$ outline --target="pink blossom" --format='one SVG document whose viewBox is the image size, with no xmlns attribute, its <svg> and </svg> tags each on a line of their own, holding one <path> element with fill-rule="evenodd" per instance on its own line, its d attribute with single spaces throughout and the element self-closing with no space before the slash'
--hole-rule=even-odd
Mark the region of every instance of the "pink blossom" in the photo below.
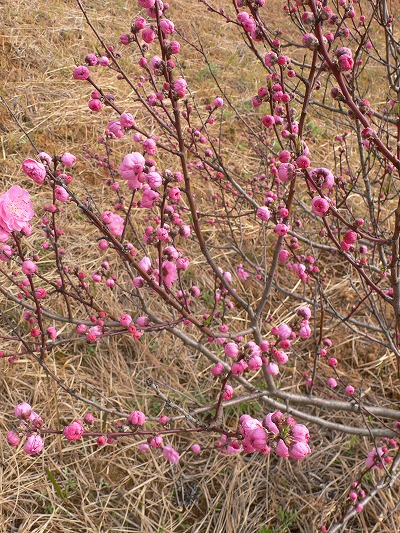
<svg viewBox="0 0 400 533">
<path fill-rule="evenodd" d="M 150 8 L 154 7 L 156 0 L 138 0 L 139 5 L 144 8 Z"/>
<path fill-rule="evenodd" d="M 278 328 L 278 335 L 280 339 L 287 339 L 291 336 L 292 332 L 292 329 L 287 324 L 283 323 Z"/>
<path fill-rule="evenodd" d="M 250 441 L 255 450 L 260 452 L 264 449 L 267 444 L 268 440 L 268 437 L 266 432 L 264 428 L 260 427 L 258 427 L 252 430 L 250 437 Z"/>
<path fill-rule="evenodd" d="M 93 66 L 97 65 L 98 61 L 98 59 L 97 57 L 94 53 L 90 53 L 85 56 L 85 61 L 89 66 Z"/>
<path fill-rule="evenodd" d="M 25 453 L 29 455 L 35 455 L 39 454 L 42 450 L 44 446 L 44 442 L 41 436 L 36 434 L 33 434 L 28 437 L 25 443 L 23 448 Z"/>
<path fill-rule="evenodd" d="M 278 364 L 281 365 L 285 365 L 288 360 L 288 355 L 282 350 L 278 350 L 274 353 L 274 357 Z M 283 342 L 279 343 L 282 344 L 282 343 Z"/>
<path fill-rule="evenodd" d="M 135 123 L 135 121 L 133 117 L 130 113 L 122 113 L 120 117 L 120 123 L 123 128 L 131 128 Z"/>
<path fill-rule="evenodd" d="M 306 33 L 305 35 L 304 33 L 302 40 L 302 44 L 307 48 L 311 50 L 315 50 L 319 48 L 319 43 L 318 39 L 314 34 L 310 33 Z"/>
<path fill-rule="evenodd" d="M 169 50 L 171 54 L 176 55 L 180 52 L 181 47 L 179 42 L 175 41 L 172 41 L 169 45 Z"/>
<path fill-rule="evenodd" d="M 328 388 L 329 386 L 332 390 L 333 389 L 337 387 L 337 382 L 335 378 L 332 377 L 328 379 L 327 382 Z"/>
<path fill-rule="evenodd" d="M 20 419 L 26 420 L 28 419 L 32 412 L 32 408 L 28 403 L 24 402 L 22 402 L 15 407 L 14 412 L 16 417 Z"/>
<path fill-rule="evenodd" d="M 157 435 L 152 438 L 149 439 L 149 445 L 153 448 L 158 448 L 163 446 L 163 440 L 162 436 L 158 435 Z"/>
<path fill-rule="evenodd" d="M 119 322 L 121 326 L 128 327 L 132 322 L 132 317 L 128 314 L 122 314 L 119 319 Z"/>
<path fill-rule="evenodd" d="M 271 53 L 267 53 L 264 58 L 265 65 L 268 67 L 270 67 L 277 63 L 278 57 L 276 53 L 272 52 Z"/>
<path fill-rule="evenodd" d="M 211 373 L 213 376 L 217 376 L 221 374 L 224 370 L 224 366 L 222 363 L 218 363 L 213 367 L 211 369 Z"/>
<path fill-rule="evenodd" d="M 261 357 L 257 355 L 255 355 L 251 357 L 248 362 L 248 367 L 249 369 L 254 371 L 259 370 L 262 366 L 263 362 Z"/>
<path fill-rule="evenodd" d="M 256 217 L 263 221 L 268 221 L 270 217 L 270 212 L 268 208 L 264 206 L 262 206 L 257 209 Z"/>
<path fill-rule="evenodd" d="M 140 207 L 145 208 L 152 208 L 154 204 L 155 201 L 160 197 L 159 193 L 156 192 L 149 188 L 146 188 L 143 193 L 143 194 L 142 198 L 140 202 Z"/>
<path fill-rule="evenodd" d="M 382 462 L 380 458 L 382 458 L 384 454 L 383 450 L 380 446 L 379 448 L 378 446 L 377 451 L 375 449 L 370 452 L 365 462 L 365 466 L 368 468 L 376 469 L 382 466 Z"/>
<path fill-rule="evenodd" d="M 273 420 L 272 421 L 272 417 L 277 413 L 269 413 L 265 418 L 263 422 L 263 426 L 271 432 L 277 435 L 279 434 L 279 430 L 277 426 Z"/>
<path fill-rule="evenodd" d="M 239 264 L 236 269 L 236 271 L 238 278 L 242 281 L 246 281 L 249 276 L 248 272 L 246 272 L 242 264 Z"/>
<path fill-rule="evenodd" d="M 29 422 L 32 428 L 37 429 L 43 426 L 44 422 L 42 418 L 39 414 L 34 411 L 32 411 L 28 419 Z"/>
<path fill-rule="evenodd" d="M 51 165 L 52 161 L 52 157 L 48 154 L 45 152 L 40 152 L 37 157 L 42 161 L 46 162 L 48 164 L 46 165 Z"/>
<path fill-rule="evenodd" d="M 98 63 L 99 65 L 104 67 L 109 65 L 110 63 L 110 59 L 106 56 L 101 56 L 98 61 Z"/>
<path fill-rule="evenodd" d="M 300 327 L 298 334 L 299 332 L 299 337 L 303 339 L 306 339 L 310 337 L 312 332 L 310 326 L 307 324 L 304 325 Z"/>
<path fill-rule="evenodd" d="M 90 72 L 88 68 L 84 65 L 83 65 L 75 68 L 73 72 L 73 77 L 76 79 L 81 80 L 85 80 L 90 77 Z"/>
<path fill-rule="evenodd" d="M 331 188 L 334 184 L 334 177 L 332 173 L 329 169 L 323 168 L 315 168 L 310 171 L 310 176 L 318 186 L 322 189 L 327 189 Z M 312 190 L 316 190 L 313 184 L 309 183 Z"/>
<path fill-rule="evenodd" d="M 138 177 L 143 171 L 145 163 L 144 157 L 138 152 L 133 152 L 133 153 L 126 155 L 118 169 L 119 172 L 122 178 L 127 180 L 131 180 Z M 143 187 L 140 183 L 138 188 Z"/>
<path fill-rule="evenodd" d="M 33 208 L 29 193 L 18 185 L 13 185 L 9 190 L 1 194 L 0 195 L 0 229 L 5 234 L 24 229 L 35 214 Z M 6 238 L 0 238 L 0 242 L 5 242 Z"/>
<path fill-rule="evenodd" d="M 268 375 L 272 375 L 275 376 L 279 374 L 279 368 L 277 364 L 273 363 L 268 363 L 265 368 L 265 370 Z"/>
<path fill-rule="evenodd" d="M 174 90 L 180 98 L 185 96 L 185 92 L 187 88 L 187 83 L 183 78 L 179 78 L 175 80 L 173 86 Z"/>
<path fill-rule="evenodd" d="M 225 400 L 229 400 L 233 397 L 233 393 L 234 391 L 232 386 L 228 384 L 227 383 L 224 387 L 222 395 L 222 398 Z"/>
<path fill-rule="evenodd" d="M 292 164 L 288 163 L 283 163 L 279 166 L 278 171 L 278 175 L 281 181 L 286 182 L 288 182 L 292 180 L 295 176 L 296 167 Z"/>
<path fill-rule="evenodd" d="M 107 130 L 117 138 L 121 138 L 125 136 L 125 131 L 121 124 L 121 122 L 117 120 L 116 120 L 109 122 L 107 126 Z"/>
<path fill-rule="evenodd" d="M 177 203 L 180 201 L 181 197 L 181 192 L 179 188 L 175 187 L 173 188 L 171 188 L 168 193 L 170 199 L 175 202 Z"/>
<path fill-rule="evenodd" d="M 109 225 L 109 229 L 112 234 L 113 235 L 119 237 L 122 235 L 124 227 L 124 220 L 119 215 L 113 214 L 113 216 L 110 224 Z"/>
<path fill-rule="evenodd" d="M 138 264 L 139 268 L 143 271 L 147 273 L 149 272 L 152 267 L 150 258 L 146 256 L 142 258 Z"/>
<path fill-rule="evenodd" d="M 281 249 L 278 255 L 278 257 L 279 261 L 283 263 L 287 262 L 287 261 L 289 257 L 289 253 L 287 250 L 283 249 Z"/>
<path fill-rule="evenodd" d="M 25 159 L 22 164 L 22 169 L 25 174 L 32 179 L 35 183 L 39 184 L 43 184 L 46 176 L 46 169 L 44 165 L 32 159 Z"/>
<path fill-rule="evenodd" d="M 37 270 L 37 266 L 33 261 L 29 260 L 25 260 L 22 264 L 22 272 L 27 275 L 31 275 L 34 274 Z"/>
<path fill-rule="evenodd" d="M 155 140 L 151 138 L 147 138 L 149 139 L 145 139 L 142 144 L 143 149 L 147 154 L 151 155 L 155 155 L 156 153 L 157 146 Z"/>
<path fill-rule="evenodd" d="M 64 428 L 63 432 L 64 436 L 67 440 L 73 441 L 77 440 L 81 438 L 84 432 L 84 428 L 81 422 L 77 420 L 73 422 L 69 425 L 65 427 Z"/>
<path fill-rule="evenodd" d="M 296 314 L 302 318 L 306 320 L 309 320 L 311 317 L 311 311 L 308 307 L 304 306 L 303 306 L 298 309 Z"/>
<path fill-rule="evenodd" d="M 72 154 L 68 152 L 67 152 L 61 155 L 61 161 L 64 166 L 69 167 L 73 166 L 73 165 L 76 161 L 76 157 Z"/>
<path fill-rule="evenodd" d="M 155 32 L 150 28 L 147 28 L 142 31 L 142 38 L 145 43 L 150 44 L 155 40 L 156 36 Z"/>
<path fill-rule="evenodd" d="M 19 445 L 21 441 L 21 436 L 20 438 L 19 434 L 15 431 L 12 430 L 8 432 L 6 438 L 10 445 L 15 446 L 15 447 Z"/>
<path fill-rule="evenodd" d="M 239 348 L 236 343 L 232 342 L 228 342 L 224 347 L 224 351 L 226 356 L 230 358 L 236 358 L 239 352 Z"/>
<path fill-rule="evenodd" d="M 199 444 L 193 444 L 191 447 L 191 449 L 192 453 L 197 454 L 201 453 L 201 448 Z"/>
<path fill-rule="evenodd" d="M 140 411 L 134 411 L 130 413 L 130 414 L 127 421 L 129 423 L 136 426 L 141 426 L 145 423 L 146 417 L 144 413 Z"/>
<path fill-rule="evenodd" d="M 175 449 L 168 445 L 166 445 L 163 449 L 163 455 L 165 460 L 171 462 L 169 463 L 175 464 L 179 462 L 180 456 L 178 452 Z"/>
<path fill-rule="evenodd" d="M 158 56 L 153 56 L 151 60 L 150 61 L 150 66 L 152 70 L 159 70 L 162 65 L 162 59 Z"/>
<path fill-rule="evenodd" d="M 161 31 L 165 34 L 169 35 L 173 33 L 174 31 L 174 23 L 171 21 L 167 19 L 161 19 L 160 24 Z"/>
<path fill-rule="evenodd" d="M 305 155 L 301 155 L 296 161 L 297 166 L 302 169 L 305 169 L 309 167 L 311 163 L 309 158 Z"/>
<path fill-rule="evenodd" d="M 183 271 L 187 270 L 190 264 L 190 261 L 188 257 L 182 257 L 184 258 L 179 258 L 176 263 L 176 266 L 178 270 L 183 270 Z"/>
<path fill-rule="evenodd" d="M 176 265 L 173 263 L 169 261 L 164 261 L 162 264 L 162 277 L 164 284 L 167 288 L 171 288 L 172 285 L 178 278 Z"/>
<path fill-rule="evenodd" d="M 269 115 L 265 115 L 262 119 L 262 123 L 266 128 L 270 128 L 271 127 L 275 124 L 275 120 L 273 116 Z"/>
<path fill-rule="evenodd" d="M 320 216 L 322 217 L 329 209 L 329 200 L 320 196 L 315 196 L 312 200 L 312 211 L 315 215 Z"/>
<path fill-rule="evenodd" d="M 288 233 L 289 229 L 290 228 L 286 225 L 282 223 L 278 223 L 275 227 L 274 231 L 280 236 L 284 236 Z"/>
<path fill-rule="evenodd" d="M 353 58 L 349 55 L 343 54 L 338 59 L 338 67 L 340 71 L 344 72 L 349 71 L 353 68 L 354 64 L 354 62 Z"/>
<path fill-rule="evenodd" d="M 63 202 L 64 202 L 68 201 L 70 197 L 68 193 L 63 187 L 59 186 L 57 186 L 54 190 L 54 192 L 56 200 Z"/>
</svg>

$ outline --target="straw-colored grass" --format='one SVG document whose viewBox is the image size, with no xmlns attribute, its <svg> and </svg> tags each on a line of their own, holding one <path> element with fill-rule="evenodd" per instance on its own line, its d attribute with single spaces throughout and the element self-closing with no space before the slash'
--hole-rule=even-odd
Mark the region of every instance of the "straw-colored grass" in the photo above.
<svg viewBox="0 0 400 533">
<path fill-rule="evenodd" d="M 177 466 L 163 462 L 157 454 L 138 454 L 137 442 L 126 438 L 100 449 L 91 441 L 68 443 L 60 438 L 46 438 L 45 452 L 36 458 L 10 448 L 2 437 L 0 471 L 0 533 L 125 533 L 171 533 L 187 531 L 194 533 L 313 533 L 344 510 L 349 485 L 357 476 L 372 445 L 368 438 L 353 438 L 313 426 L 312 431 L 312 455 L 299 464 L 268 456 L 224 456 L 207 449 L 199 456 L 188 453 L 192 440 L 182 436 L 173 440 L 183 457 Z M 71 80 L 71 70 L 97 44 L 73 0 L 6 0 L 0 3 L 2 93 L 15 115 L 39 148 L 51 153 L 71 152 L 81 154 L 83 145 L 94 146 L 111 111 L 94 115 L 87 109 L 88 87 Z M 146 384 L 147 377 L 157 381 L 163 394 L 190 410 L 216 394 L 216 386 L 209 374 L 209 363 L 197 364 L 199 356 L 165 333 L 153 333 L 134 343 L 124 338 L 112 338 L 98 346 L 72 345 L 55 353 L 49 365 L 66 384 L 88 398 L 125 412 L 140 407 L 153 417 L 168 413 L 163 402 Z M 236 106 L 242 109 L 264 80 L 243 43 L 205 12 L 204 7 L 188 0 L 172 0 L 171 17 L 184 38 L 195 41 L 197 32 L 202 38 L 210 60 Z M 60 427 L 84 415 L 88 408 L 61 390 L 29 358 L 21 358 L 12 366 L 1 360 L 0 395 L 0 432 L 4 435 L 13 423 L 13 407 L 22 400 L 31 402 L 51 427 Z M 360 368 L 374 379 L 368 398 L 379 405 L 386 389 L 391 391 L 392 402 L 398 402 L 400 393 L 393 356 L 383 349 L 372 348 L 368 340 L 342 327 L 323 332 L 335 342 L 331 356 L 340 355 L 339 375 L 360 386 Z M 34 154 L 27 140 L 4 107 L 0 106 L 0 161 L 2 190 L 17 182 L 32 188 L 20 171 L 21 160 Z M 392 491 L 382 491 L 345 530 L 351 532 L 397 532 L 400 515 L 397 503 L 398 483 Z M 119 34 L 129 30 L 129 22 L 138 11 L 135 2 L 123 0 L 86 2 L 92 20 L 101 34 L 117 45 Z M 63 218 L 72 238 L 68 257 L 79 257 L 79 267 L 90 272 L 95 267 L 98 255 L 95 245 L 86 245 L 94 233 L 75 212 L 66 209 Z M 178 65 L 192 83 L 198 103 L 219 92 L 202 59 L 186 47 Z M 99 207 L 108 199 L 102 172 L 82 159 L 78 162 L 75 181 L 81 193 L 88 189 Z M 331 260 L 332 278 L 325 291 L 332 304 L 346 314 L 353 304 L 348 282 L 343 276 L 340 261 Z M 227 156 L 243 172 L 254 167 L 254 155 L 242 152 L 241 133 L 232 113 Z M 293 361 L 286 370 L 285 385 L 300 392 L 301 371 L 313 364 L 313 347 L 310 341 L 309 361 Z M 284 296 L 272 302 L 276 322 L 290 319 L 293 314 L 292 302 Z M 103 73 L 109 91 L 118 94 L 118 105 L 132 109 L 132 97 L 119 89 L 119 82 Z M 326 149 L 332 124 L 322 132 L 317 152 L 323 161 L 332 159 Z M 104 298 L 117 315 L 124 310 L 124 303 L 106 292 Z M 246 227 L 249 247 L 262 238 L 257 227 Z M 361 418 L 331 415 L 331 420 L 362 425 Z M 231 408 L 227 423 L 233 426 L 242 412 Z M 238 260 L 222 253 L 219 260 L 229 266 Z M 97 415 L 96 428 L 111 422 L 102 414 Z M 277 26 L 285 22 L 275 2 Z M 117 154 L 123 154 L 128 142 L 116 145 Z M 7 307 L 10 316 L 17 316 L 18 310 L 11 305 Z M 262 405 L 254 407 L 261 417 L 266 408 Z M 322 365 L 322 379 L 328 375 L 328 365 Z M 237 58 L 247 74 L 239 75 Z M 374 472 L 369 479 L 370 486 L 379 478 Z M 209 441 L 201 437 L 198 442 L 206 447 Z M 197 193 L 207 195 L 200 183 Z M 249 297 L 258 289 L 250 286 Z M 315 114 L 315 129 L 321 127 Z M 203 259 L 199 256 L 192 260 L 200 264 Z M 110 253 L 109 262 L 117 261 Z"/>
</svg>

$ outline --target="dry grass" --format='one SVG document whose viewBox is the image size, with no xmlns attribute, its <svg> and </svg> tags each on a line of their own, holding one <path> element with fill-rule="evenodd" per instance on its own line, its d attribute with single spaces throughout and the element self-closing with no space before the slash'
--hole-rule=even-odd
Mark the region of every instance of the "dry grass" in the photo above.
<svg viewBox="0 0 400 533">
<path fill-rule="evenodd" d="M 356 477 L 372 444 L 365 438 L 351 438 L 313 427 L 313 454 L 300 464 L 263 456 L 222 456 L 206 450 L 197 458 L 185 452 L 179 465 L 167 465 L 155 455 L 138 455 L 136 443 L 123 438 L 116 444 L 99 449 L 89 441 L 67 444 L 59 438 L 47 439 L 45 453 L 34 459 L 3 444 L 0 448 L 0 533 L 57 532 L 104 533 L 170 533 L 188 531 L 195 533 L 313 533 L 341 512 L 350 482 Z M 0 6 L 2 24 L 0 66 L 3 76 L 3 93 L 16 116 L 39 147 L 50 153 L 80 152 L 84 143 L 92 147 L 105 121 L 105 115 L 93 116 L 86 107 L 87 87 L 71 82 L 71 68 L 96 44 L 73 0 L 5 0 Z M 98 347 L 77 346 L 54 354 L 54 365 L 60 378 L 81 394 L 101 402 L 103 394 L 116 409 L 127 411 L 140 406 L 154 417 L 166 412 L 165 405 L 145 386 L 148 376 L 158 381 L 164 394 L 190 409 L 199 405 L 198 399 L 209 398 L 214 387 L 205 361 L 201 370 L 192 360 L 200 357 L 166 334 L 153 334 L 134 344 L 125 339 L 111 339 Z M 0 385 L 0 431 L 4 434 L 13 422 L 13 406 L 22 399 L 31 402 L 52 428 L 84 416 L 86 407 L 61 391 L 30 360 L 22 358 L 11 367 L 2 362 Z M 207 36 L 207 48 L 213 65 L 241 107 L 263 81 L 242 43 L 230 37 L 223 26 L 216 27 L 197 3 L 187 18 L 187 0 L 175 0 L 172 14 L 177 27 L 188 40 L 197 38 L 190 21 L 198 19 L 197 31 Z M 385 349 L 371 351 L 369 341 L 341 328 L 323 332 L 335 341 L 335 351 L 346 364 L 339 372 L 358 386 L 361 368 L 378 378 L 368 400 L 381 404 L 385 389 L 392 391 L 392 402 L 399 402 L 399 391 L 394 360 Z M 19 167 L 22 158 L 32 154 L 29 144 L 4 108 L 0 106 L 0 156 L 2 188 L 23 180 Z M 348 527 L 348 532 L 397 532 L 400 515 L 395 491 L 382 493 Z M 117 36 L 127 30 L 126 22 L 135 15 L 134 2 L 121 0 L 87 3 L 93 21 L 103 35 Z M 186 51 L 179 66 L 198 89 L 196 95 L 199 103 L 218 90 L 202 61 Z M 82 269 L 92 270 L 97 260 L 95 247 L 88 249 L 80 218 L 73 214 L 65 214 Z M 352 303 L 346 280 L 340 279 L 341 264 L 331 261 L 332 277 L 327 292 L 333 304 L 346 313 Z M 79 163 L 80 189 L 89 188 L 99 206 L 107 195 L 96 167 Z M 253 166 L 252 157 L 242 152 L 239 133 L 232 117 L 230 156 L 233 161 L 239 158 L 242 171 Z M 285 384 L 294 388 L 305 366 L 312 365 L 312 347 L 310 343 L 310 360 L 296 362 L 288 369 Z M 292 302 L 286 299 L 274 302 L 276 321 L 290 319 Z M 238 77 L 236 57 L 248 62 L 246 79 Z M 187 450 L 192 442 L 184 436 L 174 440 L 179 451 Z M 124 303 L 107 296 L 109 305 L 118 313 L 124 309 Z M 118 92 L 118 81 L 107 78 L 109 92 Z M 229 413 L 232 426 L 241 412 L 232 409 Z M 258 229 L 246 228 L 256 244 Z M 321 165 L 326 154 L 325 144 L 320 142 Z M 341 414 L 340 422 L 354 423 L 354 417 L 346 421 Z M 107 419 L 101 416 L 97 423 L 106 425 Z M 280 10 L 275 2 L 278 23 Z M 129 97 L 118 105 L 128 105 Z M 125 151 L 122 142 L 117 153 Z"/>
</svg>

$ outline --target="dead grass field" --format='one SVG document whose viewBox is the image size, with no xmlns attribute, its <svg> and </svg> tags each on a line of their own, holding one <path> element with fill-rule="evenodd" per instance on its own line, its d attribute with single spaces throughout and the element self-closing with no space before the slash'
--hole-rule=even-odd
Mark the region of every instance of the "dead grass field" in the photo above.
<svg viewBox="0 0 400 533">
<path fill-rule="evenodd" d="M 349 483 L 356 477 L 372 444 L 368 438 L 347 437 L 315 426 L 311 428 L 313 453 L 299 465 L 270 456 L 222 456 L 206 450 L 198 457 L 184 452 L 178 465 L 168 465 L 155 456 L 137 453 L 137 443 L 126 439 L 100 449 L 91 442 L 66 443 L 59 438 L 46 439 L 45 452 L 35 459 L 9 447 L 2 436 L 0 448 L 0 533 L 181 533 L 312 533 L 339 514 L 346 500 Z M 38 146 L 50 154 L 67 150 L 81 155 L 83 145 L 94 146 L 106 120 L 104 114 L 92 115 L 87 108 L 88 87 L 72 81 L 71 70 L 97 44 L 73 0 L 3 0 L 0 4 L 0 51 L 1 92 L 14 114 Z M 154 417 L 166 412 L 162 401 L 145 385 L 148 377 L 158 381 L 164 394 L 191 410 L 215 389 L 206 360 L 200 372 L 193 359 L 200 357 L 164 332 L 147 336 L 139 345 L 122 338 L 108 340 L 99 346 L 75 345 L 74 350 L 59 350 L 53 363 L 61 380 L 87 397 L 102 402 L 102 395 L 122 412 L 141 407 Z M 213 65 L 237 105 L 245 105 L 260 84 L 261 74 L 249 58 L 243 43 L 227 36 L 223 26 L 216 27 L 201 5 L 187 0 L 172 0 L 171 15 L 179 31 L 188 39 L 196 39 L 195 29 L 202 38 Z M 13 421 L 14 404 L 23 400 L 32 402 L 52 428 L 83 417 L 88 408 L 63 392 L 29 359 L 21 358 L 12 366 L 0 361 L 0 431 L 4 436 Z M 390 389 L 393 404 L 399 404 L 400 394 L 394 358 L 385 350 L 371 349 L 368 339 L 358 337 L 343 327 L 326 332 L 335 342 L 331 356 L 339 355 L 347 364 L 341 371 L 359 385 L 359 369 L 378 377 L 367 399 L 380 405 L 384 392 Z M 0 106 L 0 169 L 1 191 L 18 182 L 31 187 L 20 171 L 21 160 L 34 154 L 30 145 L 4 106 Z M 398 482 L 391 491 L 382 491 L 346 529 L 350 532 L 392 533 L 399 531 Z M 122 0 L 86 1 L 86 6 L 98 31 L 117 44 L 119 34 L 129 30 L 129 21 L 137 14 L 136 2 Z M 198 101 L 219 92 L 201 59 L 185 49 L 180 66 L 195 88 Z M 82 268 L 90 271 L 96 263 L 96 250 L 87 246 L 88 230 L 82 231 L 82 221 L 72 214 L 64 215 L 74 241 L 74 253 L 79 253 Z M 76 173 L 81 191 L 89 190 L 100 206 L 107 192 L 96 167 L 80 160 Z M 332 262 L 332 279 L 326 293 L 346 311 L 352 304 L 346 283 L 340 277 L 340 264 Z M 251 168 L 251 156 L 240 151 L 240 136 L 232 118 L 231 159 L 240 155 L 240 165 Z M 321 158 L 326 157 L 327 133 L 315 115 L 315 128 L 321 128 L 320 146 Z M 288 369 L 287 386 L 294 388 L 299 376 L 295 366 Z M 183 436 L 174 440 L 179 451 L 188 450 L 192 441 Z M 291 313 L 284 300 L 277 302 L 282 320 Z M 229 413 L 232 427 L 242 413 L 239 406 Z M 118 81 L 107 77 L 108 91 L 118 93 Z M 108 303 L 121 313 L 124 302 L 113 301 L 107 292 Z M 131 95 L 123 92 L 118 104 L 131 106 Z M 238 56 L 246 67 L 246 78 L 238 74 Z M 352 425 L 354 418 L 341 415 L 330 417 Z M 369 479 L 371 487 L 378 478 L 374 472 Z M 99 423 L 106 426 L 107 418 L 99 414 Z M 281 15 L 276 1 L 277 21 Z"/>
</svg>

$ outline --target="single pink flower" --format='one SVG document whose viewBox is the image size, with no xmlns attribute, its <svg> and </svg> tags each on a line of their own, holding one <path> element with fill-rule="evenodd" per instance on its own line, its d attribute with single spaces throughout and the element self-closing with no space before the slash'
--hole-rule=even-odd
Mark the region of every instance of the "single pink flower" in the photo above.
<svg viewBox="0 0 400 533">
<path fill-rule="evenodd" d="M 278 175 L 281 181 L 286 182 L 288 182 L 292 180 L 295 176 L 296 168 L 293 164 L 284 162 L 279 166 L 278 171 Z M 290 155 L 289 153 L 289 157 L 290 159 Z"/>
<path fill-rule="evenodd" d="M 14 412 L 16 417 L 20 419 L 26 420 L 28 419 L 32 412 L 32 408 L 28 403 L 24 402 L 22 402 L 15 407 Z"/>
<path fill-rule="evenodd" d="M 131 128 L 135 123 L 135 121 L 133 117 L 130 113 L 122 113 L 120 117 L 120 123 L 123 128 Z"/>
<path fill-rule="evenodd" d="M 155 189 L 161 186 L 162 184 L 162 177 L 159 173 L 155 172 L 149 172 L 146 176 L 148 185 L 153 189 Z"/>
<path fill-rule="evenodd" d="M 312 200 L 311 209 L 312 207 L 312 212 L 316 215 L 322 217 L 329 209 L 329 202 L 327 199 L 320 196 L 315 196 Z"/>
<path fill-rule="evenodd" d="M 35 183 L 40 184 L 44 182 L 46 175 L 46 169 L 44 165 L 32 159 L 25 159 L 22 164 L 22 169 L 25 174 L 32 179 Z"/>
<path fill-rule="evenodd" d="M 160 24 L 161 31 L 165 34 L 167 34 L 168 35 L 173 33 L 174 31 L 174 23 L 171 21 L 167 19 L 161 19 Z"/>
<path fill-rule="evenodd" d="M 83 65 L 75 68 L 73 72 L 73 77 L 76 79 L 81 80 L 85 80 L 90 77 L 90 72 L 88 68 L 84 65 Z"/>
<path fill-rule="evenodd" d="M 8 234 L 14 231 L 21 231 L 28 225 L 29 221 L 33 218 L 34 214 L 33 208 L 29 193 L 17 185 L 16 185 L 0 195 L 0 228 L 4 234 Z M 5 242 L 6 239 L 0 238 L 0 242 Z"/>
<path fill-rule="evenodd" d="M 139 152 L 135 152 L 125 156 L 118 170 L 122 178 L 127 180 L 131 180 L 138 177 L 138 175 L 142 173 L 145 165 L 145 159 Z M 140 183 L 138 188 L 143 187 Z"/>
<path fill-rule="evenodd" d="M 15 431 L 12 430 L 8 432 L 6 438 L 10 445 L 15 446 L 15 447 L 19 445 L 21 441 L 21 436 L 20 438 L 19 434 Z"/>
<path fill-rule="evenodd" d="M 124 137 L 125 133 L 125 131 L 120 121 L 116 120 L 109 122 L 107 126 L 107 130 L 113 134 L 116 138 L 120 138 Z"/>
<path fill-rule="evenodd" d="M 152 208 L 154 204 L 154 202 L 158 200 L 160 196 L 157 192 L 149 188 L 148 188 L 144 190 L 142 198 L 140 201 L 140 207 L 145 208 Z"/>
<path fill-rule="evenodd" d="M 80 421 L 74 421 L 69 425 L 65 427 L 64 428 L 63 432 L 64 436 L 67 440 L 73 441 L 77 440 L 81 438 L 84 432 L 84 428 Z"/>
<path fill-rule="evenodd" d="M 180 456 L 178 452 L 175 449 L 168 445 L 166 445 L 163 449 L 163 453 L 164 459 L 168 461 L 173 464 L 175 464 L 179 462 Z"/>
<path fill-rule="evenodd" d="M 36 434 L 29 436 L 26 441 L 23 448 L 25 453 L 29 455 L 35 455 L 39 454 L 42 450 L 44 446 L 44 442 L 41 436 Z"/>
<path fill-rule="evenodd" d="M 322 189 L 327 189 L 331 188 L 334 184 L 334 177 L 332 173 L 329 169 L 323 168 L 315 168 L 310 171 L 310 176 L 316 184 L 318 186 Z M 313 184 L 309 183 L 312 190 L 316 190 Z"/>
<path fill-rule="evenodd" d="M 76 157 L 72 154 L 67 152 L 61 155 L 61 161 L 64 166 L 69 167 L 73 166 L 73 165 L 76 161 Z"/>
<path fill-rule="evenodd" d="M 171 288 L 172 285 L 178 278 L 176 265 L 173 263 L 169 261 L 164 261 L 162 264 L 162 277 L 164 284 L 167 288 Z"/>
<path fill-rule="evenodd" d="M 154 7 L 155 5 L 156 0 L 138 0 L 139 5 L 142 7 L 147 9 L 150 8 Z"/>
<path fill-rule="evenodd" d="M 56 200 L 63 202 L 67 202 L 68 201 L 70 197 L 68 193 L 63 187 L 59 186 L 57 186 L 54 190 L 54 192 Z"/>
<path fill-rule="evenodd" d="M 134 411 L 130 413 L 130 414 L 127 421 L 129 423 L 136 426 L 141 426 L 145 423 L 146 417 L 144 413 L 140 411 Z"/>
<path fill-rule="evenodd" d="M 145 28 L 142 32 L 142 37 L 143 41 L 147 44 L 150 44 L 155 40 L 156 36 L 155 32 L 150 28 Z"/>
<path fill-rule="evenodd" d="M 257 218 L 258 218 L 263 221 L 267 221 L 269 220 L 271 215 L 269 210 L 267 207 L 263 206 L 262 206 L 258 208 L 256 214 Z"/>
</svg>

